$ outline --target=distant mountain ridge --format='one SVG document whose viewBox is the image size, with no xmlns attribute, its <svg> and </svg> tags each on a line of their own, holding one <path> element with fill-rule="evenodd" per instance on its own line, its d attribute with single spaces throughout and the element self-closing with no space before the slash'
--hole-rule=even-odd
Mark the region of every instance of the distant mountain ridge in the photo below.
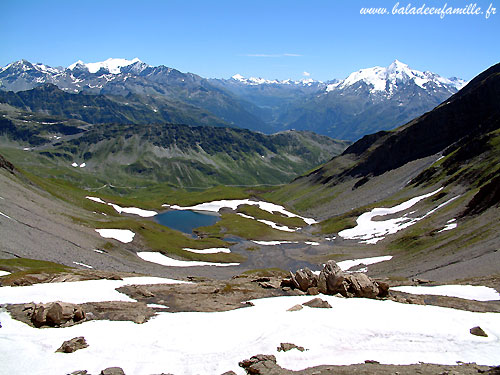
<svg viewBox="0 0 500 375">
<path fill-rule="evenodd" d="M 238 74 L 229 79 L 206 79 L 192 73 L 185 73 L 162 65 L 153 67 L 136 58 L 131 60 L 123 59 L 109 59 L 103 62 L 89 63 L 78 61 L 66 68 L 54 68 L 41 64 L 33 64 L 25 60 L 14 62 L 0 69 L 0 89 L 15 92 L 31 89 L 50 82 L 68 93 L 84 93 L 127 97 L 131 94 L 197 107 L 199 112 L 218 118 L 217 122 L 261 132 L 268 133 L 292 129 L 308 130 L 338 139 L 356 140 L 364 135 L 378 131 L 392 129 L 431 109 L 448 98 L 464 85 L 465 81 L 456 78 L 446 79 L 434 73 L 417 71 L 396 60 L 386 68 L 378 67 L 363 69 L 349 75 L 346 79 L 321 82 L 307 78 L 299 81 L 287 80 L 282 81 L 251 77 L 245 78 Z"/>
</svg>

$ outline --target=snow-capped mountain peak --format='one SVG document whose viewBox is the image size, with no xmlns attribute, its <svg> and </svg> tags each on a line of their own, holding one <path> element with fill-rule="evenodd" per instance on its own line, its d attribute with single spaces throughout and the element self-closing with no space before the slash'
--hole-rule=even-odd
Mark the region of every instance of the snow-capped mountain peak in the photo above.
<svg viewBox="0 0 500 375">
<path fill-rule="evenodd" d="M 281 81 L 277 79 L 271 80 L 266 79 L 262 78 L 258 78 L 254 77 L 246 78 L 240 74 L 236 74 L 231 77 L 232 80 L 240 82 L 240 83 L 252 86 L 263 85 L 297 85 L 308 86 L 312 85 L 316 83 L 321 83 L 323 82 L 313 80 L 312 78 L 307 78 L 297 81 L 290 79 L 283 80 Z"/>
<path fill-rule="evenodd" d="M 427 89 L 427 85 L 443 88 L 449 87 L 458 90 L 464 86 L 467 82 L 457 79 L 451 80 L 440 76 L 429 71 L 423 72 L 411 69 L 408 65 L 398 60 L 394 60 L 388 67 L 375 67 L 363 69 L 352 73 L 345 79 L 333 84 L 327 86 L 326 92 L 345 89 L 359 83 L 363 83 L 369 86 L 371 94 L 382 94 L 392 96 L 401 84 L 413 83 L 423 89 Z"/>
<path fill-rule="evenodd" d="M 68 65 L 68 69 L 73 70 L 77 67 L 81 69 L 85 67 L 90 73 L 94 73 L 98 72 L 102 68 L 108 70 L 112 74 L 118 74 L 121 72 L 121 68 L 137 63 L 142 63 L 141 59 L 135 58 L 130 60 L 119 58 L 110 58 L 104 61 L 92 63 L 85 63 L 80 60 L 69 66 Z"/>
<path fill-rule="evenodd" d="M 245 79 L 242 75 L 238 74 L 236 74 L 231 77 L 231 78 L 238 81 L 245 81 Z"/>
</svg>

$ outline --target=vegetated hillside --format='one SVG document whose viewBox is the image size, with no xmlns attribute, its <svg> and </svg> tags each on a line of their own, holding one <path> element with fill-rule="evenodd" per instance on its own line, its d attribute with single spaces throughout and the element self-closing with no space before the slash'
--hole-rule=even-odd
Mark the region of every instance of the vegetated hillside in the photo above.
<svg viewBox="0 0 500 375">
<path fill-rule="evenodd" d="M 123 123 L 145 124 L 155 122 L 187 123 L 195 125 L 228 126 L 230 125 L 209 112 L 184 103 L 171 101 L 163 97 L 155 96 L 139 96 L 131 93 L 124 97 L 118 96 L 113 97 L 102 95 L 93 95 L 82 92 L 74 95 L 61 90 L 53 84 L 46 84 L 30 90 L 15 92 L 0 91 L 0 102 L 23 110 L 57 116 L 68 119 L 77 119 L 91 124 L 106 123 Z"/>
<path fill-rule="evenodd" d="M 428 113 L 391 132 L 380 132 L 366 136 L 353 144 L 342 153 L 321 167 L 299 178 L 283 190 L 282 198 L 299 208 L 324 210 L 323 214 L 327 214 L 324 203 L 330 201 L 340 194 L 356 196 L 348 205 L 353 208 L 374 202 L 396 192 L 437 159 L 437 154 L 442 152 L 446 155 L 451 152 L 451 146 L 456 147 L 469 140 L 476 140 L 497 129 L 500 121 L 500 64 L 497 64 L 479 75 L 460 91 L 447 101 Z M 339 213 L 336 209 L 332 214 Z"/>
<path fill-rule="evenodd" d="M 31 149 L 30 154 L 45 158 L 47 165 L 64 170 L 71 169 L 67 179 L 74 180 L 75 169 L 71 165 L 85 163 L 85 167 L 77 168 L 78 174 L 92 176 L 98 180 L 119 185 L 146 185 L 157 182 L 166 182 L 183 187 L 205 187 L 222 184 L 238 185 L 277 184 L 285 183 L 327 160 L 333 155 L 340 153 L 348 146 L 348 142 L 338 141 L 308 132 L 289 131 L 271 135 L 266 135 L 241 129 L 167 124 L 136 125 L 110 124 L 66 126 L 59 133 L 53 121 L 36 121 L 23 111 L 16 117 L 10 112 L 9 117 L 2 117 L 0 125 L 0 134 L 5 145 L 16 145 Z M 35 167 L 35 173 L 44 169 Z M 19 116 L 30 120 L 19 120 Z"/>
</svg>

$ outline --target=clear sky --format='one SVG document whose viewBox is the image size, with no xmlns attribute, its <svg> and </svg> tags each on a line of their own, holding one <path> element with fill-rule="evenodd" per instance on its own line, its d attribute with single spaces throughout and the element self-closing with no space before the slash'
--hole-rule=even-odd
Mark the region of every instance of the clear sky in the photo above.
<svg viewBox="0 0 500 375">
<path fill-rule="evenodd" d="M 483 13 L 478 15 L 447 15 L 443 19 L 435 15 L 393 15 L 392 11 L 398 0 L 164 0 L 120 1 L 70 0 L 58 1 L 2 0 L 0 10 L 0 67 L 23 58 L 33 62 L 41 62 L 51 66 L 67 66 L 76 61 L 93 62 L 102 61 L 110 57 L 132 58 L 137 57 L 151 65 L 164 65 L 205 77 L 228 78 L 236 73 L 271 79 L 300 79 L 310 74 L 311 78 L 322 80 L 345 77 L 354 70 L 374 66 L 387 66 L 396 58 L 419 70 L 430 70 L 446 77 L 454 76 L 469 79 L 500 60 L 500 0 L 474 0 L 470 2 L 459 0 L 430 0 L 400 1 L 398 10 L 410 4 L 419 8 L 423 5 L 441 7 L 445 5 L 462 8 L 475 1 Z M 388 15 L 360 15 L 361 7 L 386 7 Z M 487 19 L 486 14 L 490 4 L 499 10 Z"/>
</svg>

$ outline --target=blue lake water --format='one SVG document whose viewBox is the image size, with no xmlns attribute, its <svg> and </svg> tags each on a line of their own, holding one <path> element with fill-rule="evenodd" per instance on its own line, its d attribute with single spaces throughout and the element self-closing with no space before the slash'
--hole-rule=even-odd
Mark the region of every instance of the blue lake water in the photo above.
<svg viewBox="0 0 500 375">
<path fill-rule="evenodd" d="M 172 210 L 156 215 L 155 220 L 160 224 L 168 227 L 172 229 L 178 230 L 188 234 L 192 234 L 193 229 L 204 226 L 209 226 L 214 224 L 220 220 L 220 216 L 212 212 L 203 213 L 187 210 Z"/>
</svg>

